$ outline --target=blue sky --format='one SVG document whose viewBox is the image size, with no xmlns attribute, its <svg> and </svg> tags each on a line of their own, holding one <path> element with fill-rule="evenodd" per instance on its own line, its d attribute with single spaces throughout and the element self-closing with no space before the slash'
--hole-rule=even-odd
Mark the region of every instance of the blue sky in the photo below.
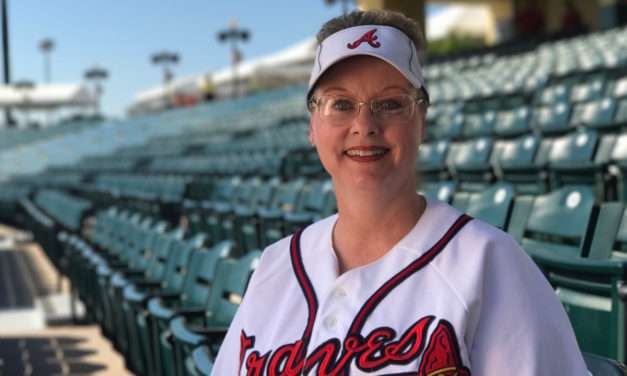
<svg viewBox="0 0 627 376">
<path fill-rule="evenodd" d="M 182 59 L 174 70 L 177 77 L 215 70 L 229 64 L 229 48 L 217 42 L 216 31 L 227 26 L 232 17 L 236 18 L 240 26 L 250 28 L 252 39 L 241 47 L 245 58 L 262 56 L 312 36 L 324 21 L 339 14 L 341 10 L 340 6 L 327 7 L 323 0 L 273 0 L 264 2 L 248 0 L 40 0 L 8 0 L 10 32 L 12 80 L 28 79 L 37 82 L 43 81 L 43 58 L 38 48 L 39 41 L 47 37 L 55 39 L 56 47 L 52 55 L 52 81 L 59 83 L 73 83 L 81 81 L 86 68 L 96 64 L 106 67 L 110 73 L 102 103 L 103 110 L 107 115 L 122 116 L 137 92 L 159 84 L 162 71 L 149 63 L 149 56 L 154 52 L 165 49 L 177 51 Z"/>
</svg>

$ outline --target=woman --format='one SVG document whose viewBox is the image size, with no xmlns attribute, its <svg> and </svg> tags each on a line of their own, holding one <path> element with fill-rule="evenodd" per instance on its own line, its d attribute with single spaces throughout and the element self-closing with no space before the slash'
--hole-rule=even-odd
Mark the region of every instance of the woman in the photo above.
<svg viewBox="0 0 627 376">
<path fill-rule="evenodd" d="M 245 298 L 233 322 L 215 364 L 214 375 L 357 375 L 361 374 L 476 375 L 588 375 L 569 322 L 554 293 L 537 268 L 507 233 L 467 216 L 448 205 L 416 194 L 415 159 L 424 133 L 428 97 L 418 57 L 422 47 L 417 24 L 396 12 L 357 12 L 328 21 L 318 35 L 319 44 L 309 86 L 308 103 L 311 112 L 310 137 L 334 183 L 339 213 L 317 222 L 267 248 L 251 281 Z"/>
</svg>

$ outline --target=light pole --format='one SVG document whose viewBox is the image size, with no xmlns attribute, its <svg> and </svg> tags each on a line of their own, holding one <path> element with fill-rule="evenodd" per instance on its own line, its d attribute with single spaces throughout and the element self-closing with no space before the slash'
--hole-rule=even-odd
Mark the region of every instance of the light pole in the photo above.
<svg viewBox="0 0 627 376">
<path fill-rule="evenodd" d="M 168 92 L 167 95 L 171 106 L 173 103 L 172 93 L 170 93 L 170 83 L 173 78 L 173 74 L 171 70 L 170 71 L 170 66 L 176 65 L 179 62 L 180 58 L 178 53 L 173 52 L 165 50 L 163 50 L 157 53 L 156 53 L 151 56 L 151 62 L 156 65 L 163 65 L 163 83 L 164 89 Z"/>
<path fill-rule="evenodd" d="M 7 0 L 0 0 L 1 9 L 2 17 L 2 32 L 3 66 L 3 80 L 5 85 L 9 85 L 11 81 L 10 70 L 10 55 L 9 40 L 8 21 Z M 10 108 L 6 108 L 5 113 L 5 120 L 8 127 L 12 127 L 15 125 L 15 121 L 12 116 Z"/>
<path fill-rule="evenodd" d="M 94 105 L 95 115 L 98 115 L 100 112 L 100 98 L 103 92 L 102 82 L 110 76 L 107 70 L 101 67 L 95 65 L 85 71 L 84 78 L 88 81 L 93 82 L 93 90 L 95 103 Z"/>
<path fill-rule="evenodd" d="M 50 53 L 54 50 L 55 46 L 55 42 L 49 38 L 44 38 L 39 44 L 39 48 L 42 53 L 44 57 L 44 82 L 49 83 L 51 82 L 51 64 Z"/>
<path fill-rule="evenodd" d="M 332 6 L 339 2 L 342 4 L 342 14 L 345 15 L 348 13 L 349 4 L 354 2 L 354 0 L 324 0 L 325 4 L 329 6 Z"/>
<path fill-rule="evenodd" d="M 242 55 L 240 51 L 237 47 L 237 43 L 240 41 L 248 41 L 250 38 L 250 31 L 242 28 L 238 28 L 236 20 L 232 19 L 229 24 L 228 28 L 218 32 L 218 40 L 223 43 L 230 42 L 231 50 L 231 60 L 233 76 L 232 93 L 233 98 L 236 98 L 239 94 L 239 79 L 237 73 L 237 68 L 239 63 L 242 59 Z"/>
<path fill-rule="evenodd" d="M 30 126 L 29 105 L 29 95 L 28 97 L 29 92 L 33 90 L 35 85 L 32 81 L 26 80 L 21 80 L 16 82 L 12 85 L 18 92 L 22 94 L 22 98 L 24 114 L 25 118 L 25 123 L 27 127 Z"/>
</svg>

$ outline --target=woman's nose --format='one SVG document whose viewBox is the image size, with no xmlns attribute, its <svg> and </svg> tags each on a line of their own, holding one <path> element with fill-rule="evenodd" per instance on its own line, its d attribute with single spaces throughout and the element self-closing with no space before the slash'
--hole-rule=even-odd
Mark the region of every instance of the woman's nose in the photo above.
<svg viewBox="0 0 627 376">
<path fill-rule="evenodd" d="M 378 121 L 374 116 L 371 111 L 369 105 L 366 103 L 361 103 L 360 109 L 355 117 L 352 121 L 351 126 L 351 133 L 354 134 L 373 135 L 379 132 L 380 128 L 380 125 Z"/>
</svg>

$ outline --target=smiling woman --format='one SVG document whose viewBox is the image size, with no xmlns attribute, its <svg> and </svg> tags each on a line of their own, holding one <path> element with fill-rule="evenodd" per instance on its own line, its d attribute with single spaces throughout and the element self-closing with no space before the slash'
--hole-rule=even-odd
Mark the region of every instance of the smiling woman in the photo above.
<svg viewBox="0 0 627 376">
<path fill-rule="evenodd" d="M 267 247 L 219 353 L 212 373 L 216 375 L 355 375 L 368 374 L 405 375 L 588 375 L 564 310 L 541 273 L 510 236 L 496 228 L 460 212 L 449 205 L 417 194 L 415 164 L 423 137 L 429 98 L 422 73 L 420 29 L 416 23 L 400 14 L 386 11 L 355 12 L 330 21 L 322 27 L 306 100 L 311 114 L 309 136 L 334 184 L 339 213 L 315 223 Z"/>
</svg>

